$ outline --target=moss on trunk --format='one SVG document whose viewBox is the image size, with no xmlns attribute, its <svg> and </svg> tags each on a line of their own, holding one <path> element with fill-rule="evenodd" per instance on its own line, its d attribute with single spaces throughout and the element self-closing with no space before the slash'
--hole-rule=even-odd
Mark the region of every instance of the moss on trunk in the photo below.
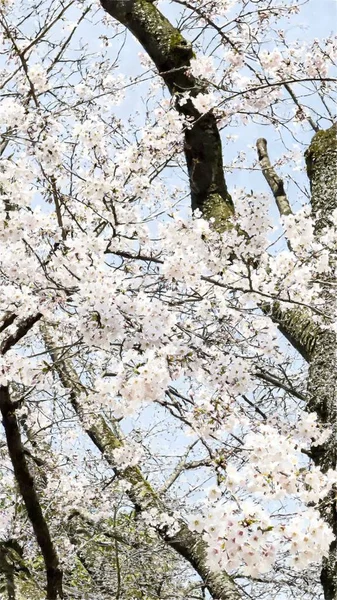
<svg viewBox="0 0 337 600">
<path fill-rule="evenodd" d="M 204 83 L 194 77 L 189 71 L 190 62 L 194 55 L 192 46 L 182 35 L 161 13 L 149 0 L 101 0 L 103 8 L 114 18 L 126 27 L 142 45 L 155 64 L 169 91 L 176 101 L 176 107 L 179 113 L 184 116 L 191 125 L 185 128 L 184 149 L 189 177 L 191 195 L 192 211 L 199 209 L 208 219 L 213 217 L 216 228 L 224 229 L 226 220 L 234 213 L 233 203 L 225 182 L 222 160 L 222 148 L 220 136 L 214 114 L 210 112 L 203 115 L 198 112 L 190 99 L 181 106 L 178 101 L 181 94 L 189 90 L 192 97 L 207 91 Z"/>
<path fill-rule="evenodd" d="M 336 331 L 331 324 L 336 320 L 337 312 L 335 288 L 330 285 L 332 276 L 323 274 L 319 277 L 322 281 L 322 300 L 324 304 L 323 311 L 326 316 L 324 326 L 316 337 L 315 345 L 310 361 L 308 386 L 309 396 L 308 410 L 317 412 L 320 421 L 331 428 L 332 432 L 329 439 L 321 446 L 313 446 L 312 451 L 314 461 L 325 473 L 329 468 L 336 469 L 337 409 L 337 366 L 336 362 L 337 346 L 337 338 Z M 331 214 L 337 207 L 337 129 L 335 124 L 328 130 L 318 132 L 314 137 L 306 153 L 307 172 L 310 182 L 312 197 L 311 199 L 313 214 L 316 219 L 315 230 L 318 238 L 322 232 L 324 228 L 331 225 Z M 321 578 L 324 591 L 325 600 L 337 600 L 337 564 L 336 541 L 331 544 L 329 557 L 324 560 Z M 322 502 L 320 510 L 322 515 L 332 528 L 337 537 L 337 528 L 336 496 L 334 491 Z M 336 255 L 330 254 L 330 265 L 333 271 L 336 264 Z"/>
<path fill-rule="evenodd" d="M 337 208 L 337 123 L 327 130 L 318 132 L 313 138 L 311 143 L 305 154 L 308 175 L 312 194 L 311 201 L 313 213 L 316 217 L 316 230 L 318 234 L 323 227 L 331 224 L 330 214 Z"/>
</svg>

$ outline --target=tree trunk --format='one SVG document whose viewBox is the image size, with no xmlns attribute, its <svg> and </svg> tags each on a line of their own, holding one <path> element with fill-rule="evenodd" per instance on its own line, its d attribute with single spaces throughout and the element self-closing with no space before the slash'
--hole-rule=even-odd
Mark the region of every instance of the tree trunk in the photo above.
<svg viewBox="0 0 337 600">
<path fill-rule="evenodd" d="M 329 439 L 321 446 L 312 448 L 312 452 L 315 463 L 325 472 L 329 469 L 336 469 L 337 406 L 336 382 L 337 378 L 336 358 L 337 340 L 336 330 L 331 326 L 336 320 L 336 289 L 332 284 L 331 277 L 323 276 L 323 286 L 322 298 L 324 302 L 323 310 L 326 316 L 325 329 L 321 329 L 317 335 L 310 360 L 308 385 L 309 397 L 308 410 L 316 411 L 321 422 L 331 428 L 332 433 Z M 337 127 L 333 126 L 326 131 L 320 131 L 314 137 L 306 154 L 308 176 L 310 180 L 312 197 L 311 201 L 313 213 L 316 220 L 316 233 L 318 237 L 326 226 L 331 226 L 331 214 L 337 207 Z M 321 580 L 326 600 L 337 600 L 337 572 L 336 539 L 330 546 L 329 558 L 324 559 Z M 336 489 L 322 502 L 321 513 L 337 537 Z M 330 255 L 330 264 L 332 268 L 336 267 L 336 256 Z"/>
</svg>

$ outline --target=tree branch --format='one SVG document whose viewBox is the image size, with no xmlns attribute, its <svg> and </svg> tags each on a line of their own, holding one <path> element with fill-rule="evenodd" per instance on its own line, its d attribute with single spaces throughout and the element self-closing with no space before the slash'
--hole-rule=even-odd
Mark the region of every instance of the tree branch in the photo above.
<svg viewBox="0 0 337 600">
<path fill-rule="evenodd" d="M 185 139 L 184 148 L 189 177 L 192 205 L 192 210 L 199 209 L 207 219 L 214 218 L 216 229 L 224 229 L 228 219 L 234 214 L 234 206 L 225 181 L 222 160 L 222 149 L 220 136 L 214 114 L 210 111 L 204 115 L 198 112 L 190 98 L 182 106 L 179 102 L 179 96 L 185 92 L 189 92 L 192 98 L 208 92 L 206 86 L 189 72 L 190 60 L 195 56 L 191 45 L 171 23 L 162 14 L 155 5 L 148 0 L 100 0 L 104 9 L 131 32 L 144 48 L 155 64 L 168 89 L 176 101 L 175 105 L 177 110 L 189 123 L 184 132 Z"/>
<path fill-rule="evenodd" d="M 191 75 L 188 69 L 194 54 L 191 46 L 151 2 L 147 0 L 101 0 L 103 8 L 130 31 L 142 45 L 155 64 L 170 92 L 177 100 L 182 92 L 189 91 L 192 97 L 207 91 L 205 85 Z M 176 106 L 179 113 L 189 120 L 193 119 L 194 125 L 185 131 L 185 152 L 191 190 L 192 210 L 199 208 L 206 219 L 214 218 L 214 227 L 220 232 L 226 228 L 228 220 L 234 213 L 232 200 L 228 192 L 223 172 L 221 140 L 214 115 L 210 112 L 202 117 L 194 107 L 193 102 L 190 100 L 181 106 L 177 101 Z M 311 335 L 313 326 L 308 314 L 304 322 L 297 311 L 281 311 L 278 305 L 272 308 L 271 317 L 279 326 L 280 331 L 303 357 L 308 361 L 314 340 Z M 258 145 L 259 156 L 266 179 L 272 190 L 281 214 L 291 214 L 290 204 L 285 193 L 283 183 L 271 165 L 267 152 L 266 140 L 259 140 Z"/>
<path fill-rule="evenodd" d="M 53 543 L 51 537 L 48 526 L 43 514 L 36 490 L 33 477 L 30 472 L 25 456 L 25 452 L 21 437 L 17 420 L 10 397 L 8 387 L 4 386 L 0 386 L 0 409 L 7 442 L 8 451 L 13 466 L 15 477 L 39 546 L 43 556 L 46 570 L 47 582 L 47 600 L 56 600 L 63 597 L 62 584 L 62 572 L 59 565 L 59 560 Z"/>
<path fill-rule="evenodd" d="M 100 451 L 108 464 L 112 467 L 117 476 L 121 476 L 131 485 L 127 493 L 135 507 L 140 513 L 153 507 L 162 512 L 170 512 L 170 510 L 142 474 L 141 470 L 137 467 L 128 467 L 122 471 L 116 467 L 113 455 L 113 450 L 124 445 L 116 424 L 112 430 L 101 415 L 97 413 L 91 416 L 91 423 L 88 425 L 79 400 L 79 394 L 85 392 L 85 388 L 80 381 L 76 372 L 71 363 L 65 360 L 60 350 L 55 349 L 50 332 L 45 325 L 42 329 L 42 335 L 49 353 L 53 361 L 55 369 L 63 386 L 70 391 L 70 400 L 83 428 L 94 444 Z M 173 536 L 169 534 L 165 528 L 159 528 L 158 533 L 167 544 L 174 549 L 192 565 L 201 578 L 212 597 L 221 600 L 241 600 L 241 595 L 231 577 L 226 572 L 214 573 L 208 567 L 206 561 L 206 552 L 207 546 L 200 535 L 190 531 L 182 519 L 179 523 L 179 531 Z"/>
<path fill-rule="evenodd" d="M 267 150 L 267 141 L 263 138 L 259 138 L 256 143 L 258 157 L 263 174 L 274 196 L 280 215 L 284 216 L 292 214 L 292 211 L 284 187 L 283 181 L 277 174 L 271 163 Z"/>
<path fill-rule="evenodd" d="M 307 401 L 307 397 L 293 388 L 287 385 L 275 377 L 267 373 L 261 372 L 260 371 L 255 373 L 256 377 L 268 383 L 285 391 L 295 397 L 303 401 Z"/>
<path fill-rule="evenodd" d="M 1 324 L 0 325 L 0 333 L 1 333 L 8 327 L 12 324 L 17 317 L 18 316 L 14 313 L 6 313 Z"/>
<path fill-rule="evenodd" d="M 35 315 L 31 315 L 19 322 L 17 330 L 3 341 L 0 346 L 0 355 L 4 355 L 18 342 L 24 337 L 33 326 L 37 322 L 42 318 L 42 314 L 38 312 Z"/>
<path fill-rule="evenodd" d="M 292 346 L 299 352 L 306 362 L 310 362 L 311 357 L 316 343 L 317 337 L 320 332 L 320 327 L 313 320 L 308 310 L 302 309 L 281 309 L 279 302 L 274 302 L 271 308 L 269 306 L 262 309 L 266 312 L 277 325 L 280 331 Z"/>
<path fill-rule="evenodd" d="M 312 447 L 311 451 L 314 462 L 325 472 L 331 469 L 336 469 L 337 453 L 336 443 L 337 435 L 337 372 L 336 349 L 337 336 L 336 331 L 331 325 L 336 319 L 337 312 L 336 297 L 333 289 L 330 285 L 324 286 L 325 280 L 329 284 L 335 281 L 336 255 L 332 249 L 329 256 L 330 273 L 323 273 L 322 297 L 327 316 L 326 325 L 317 337 L 316 343 L 312 353 L 309 367 L 308 390 L 309 395 L 308 410 L 316 412 L 321 423 L 330 427 L 331 435 L 322 445 Z M 337 208 L 337 124 L 324 131 L 320 131 L 314 136 L 306 153 L 307 172 L 310 181 L 312 213 L 315 219 L 315 232 L 318 238 L 326 228 L 333 230 L 334 224 L 331 215 Z M 337 500 L 335 485 L 328 496 L 321 502 L 320 513 L 335 533 L 335 540 L 331 543 L 329 556 L 324 558 L 321 579 L 326 600 L 335 600 L 337 596 Z"/>
</svg>

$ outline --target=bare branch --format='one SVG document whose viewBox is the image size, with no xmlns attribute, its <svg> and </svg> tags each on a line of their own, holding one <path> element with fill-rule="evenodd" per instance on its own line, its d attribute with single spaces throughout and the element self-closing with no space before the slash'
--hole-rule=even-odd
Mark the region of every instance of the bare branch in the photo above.
<svg viewBox="0 0 337 600">
<path fill-rule="evenodd" d="M 307 397 L 292 387 L 288 386 L 277 378 L 267 373 L 261 372 L 260 371 L 255 374 L 257 378 L 269 383 L 274 386 L 282 389 L 300 400 L 307 401 Z"/>
<path fill-rule="evenodd" d="M 189 445 L 181 459 L 178 463 L 170 476 L 164 484 L 159 491 L 160 494 L 166 493 L 168 490 L 175 482 L 179 477 L 181 473 L 185 470 L 186 466 L 186 460 L 190 452 L 194 447 L 198 443 L 198 439 Z"/>
<path fill-rule="evenodd" d="M 258 155 L 258 157 L 263 174 L 274 196 L 280 215 L 284 216 L 292 214 L 292 212 L 286 193 L 285 193 L 283 180 L 279 177 L 271 163 L 267 150 L 267 141 L 263 138 L 259 138 L 256 144 Z"/>
<path fill-rule="evenodd" d="M 319 127 L 316 125 L 310 115 L 305 114 L 305 113 L 297 97 L 294 93 L 288 82 L 284 82 L 284 86 L 287 91 L 298 108 L 298 109 L 302 115 L 303 114 L 308 121 L 313 130 L 317 133 L 319 131 Z"/>
</svg>

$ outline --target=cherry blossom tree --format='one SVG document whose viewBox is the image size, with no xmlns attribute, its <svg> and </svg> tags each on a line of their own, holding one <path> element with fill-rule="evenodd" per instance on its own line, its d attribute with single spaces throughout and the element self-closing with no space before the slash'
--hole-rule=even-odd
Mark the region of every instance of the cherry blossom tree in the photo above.
<svg viewBox="0 0 337 600">
<path fill-rule="evenodd" d="M 247 598 L 336 600 L 336 289 L 337 139 L 334 118 L 337 42 L 330 33 L 311 39 L 303 26 L 314 0 L 176 0 L 172 3 L 143 0 L 102 0 L 102 4 L 70 0 L 2 0 L 1 8 L 0 319 L 0 407 L 2 418 L 0 487 L 0 593 L 4 600 L 78 598 L 90 600 L 181 599 L 243 600 Z"/>
</svg>

